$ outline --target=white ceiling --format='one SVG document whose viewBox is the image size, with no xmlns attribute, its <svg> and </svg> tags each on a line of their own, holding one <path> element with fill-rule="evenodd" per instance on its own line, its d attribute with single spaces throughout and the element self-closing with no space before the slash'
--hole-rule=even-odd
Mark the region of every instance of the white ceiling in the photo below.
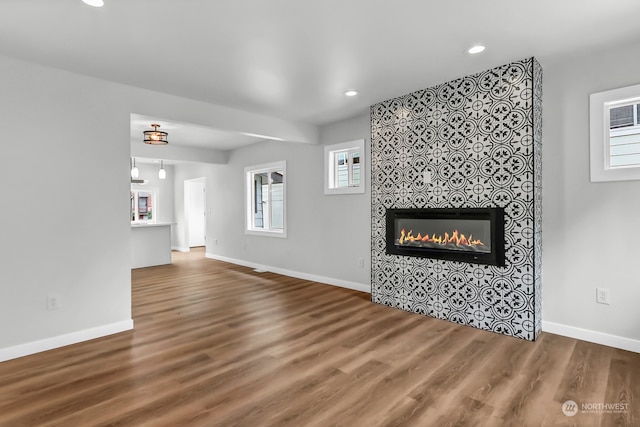
<svg viewBox="0 0 640 427">
<path fill-rule="evenodd" d="M 106 0 L 103 8 L 93 8 L 77 0 L 1 0 L 0 5 L 0 54 L 11 56 L 113 81 L 298 122 L 321 125 L 360 114 L 377 102 L 533 55 L 544 65 L 546 60 L 618 43 L 640 42 L 640 0 L 445 0 L 269 0 Z M 180 136 L 179 126 L 170 133 L 170 141 L 185 141 L 193 136 L 188 144 L 224 147 L 225 141 L 234 146 L 256 141 L 240 134 L 216 134 L 217 130 L 193 129 L 191 136 Z M 474 57 L 465 50 L 478 41 L 486 45 L 488 50 Z M 354 88 L 361 93 L 349 99 L 342 92 Z M 163 130 L 171 131 L 171 118 L 163 118 Z"/>
</svg>

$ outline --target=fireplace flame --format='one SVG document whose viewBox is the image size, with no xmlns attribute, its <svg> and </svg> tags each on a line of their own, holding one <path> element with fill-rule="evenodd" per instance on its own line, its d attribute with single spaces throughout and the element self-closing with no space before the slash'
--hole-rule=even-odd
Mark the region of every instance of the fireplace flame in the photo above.
<svg viewBox="0 0 640 427">
<path fill-rule="evenodd" d="M 484 245 L 483 242 L 478 239 L 474 239 L 472 235 L 466 236 L 455 229 L 450 236 L 448 232 L 444 232 L 444 236 L 440 235 L 436 236 L 435 234 L 422 236 L 419 232 L 417 236 L 413 236 L 413 229 L 406 232 L 403 227 L 400 234 L 399 243 L 401 245 L 408 242 L 422 242 L 435 243 L 444 245 L 449 244 L 454 244 L 457 246 L 475 246 Z"/>
</svg>

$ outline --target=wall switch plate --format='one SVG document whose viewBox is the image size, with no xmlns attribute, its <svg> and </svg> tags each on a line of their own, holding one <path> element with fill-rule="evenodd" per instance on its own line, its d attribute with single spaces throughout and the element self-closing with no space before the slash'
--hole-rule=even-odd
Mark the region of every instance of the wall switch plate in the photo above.
<svg viewBox="0 0 640 427">
<path fill-rule="evenodd" d="M 54 294 L 50 294 L 47 298 L 47 309 L 51 311 L 52 310 L 58 310 L 59 308 L 60 300 L 58 295 Z"/>
<path fill-rule="evenodd" d="M 602 304 L 610 304 L 611 302 L 610 290 L 607 288 L 596 288 L 596 302 Z"/>
<path fill-rule="evenodd" d="M 359 268 L 364 268 L 364 258 L 360 257 L 359 259 L 358 257 L 358 261 L 357 263 Z"/>
</svg>

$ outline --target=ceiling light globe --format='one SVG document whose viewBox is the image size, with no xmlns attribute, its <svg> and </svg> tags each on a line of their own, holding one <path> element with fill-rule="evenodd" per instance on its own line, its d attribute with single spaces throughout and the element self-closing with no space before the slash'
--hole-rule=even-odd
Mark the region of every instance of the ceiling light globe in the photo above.
<svg viewBox="0 0 640 427">
<path fill-rule="evenodd" d="M 163 180 L 166 179 L 166 170 L 164 169 L 160 169 L 159 172 L 159 179 Z"/>
<path fill-rule="evenodd" d="M 482 52 L 485 50 L 485 46 L 481 45 L 476 45 L 468 49 L 468 53 L 471 54 L 477 54 Z"/>
<path fill-rule="evenodd" d="M 135 165 L 131 170 L 131 178 L 136 179 L 139 177 L 139 170 Z"/>
<path fill-rule="evenodd" d="M 104 1 L 102 0 L 81 0 L 86 4 L 95 7 L 101 7 L 104 5 Z"/>
<path fill-rule="evenodd" d="M 344 93 L 346 95 L 344 96 L 351 97 L 355 96 L 359 93 L 355 90 L 349 90 Z"/>
</svg>

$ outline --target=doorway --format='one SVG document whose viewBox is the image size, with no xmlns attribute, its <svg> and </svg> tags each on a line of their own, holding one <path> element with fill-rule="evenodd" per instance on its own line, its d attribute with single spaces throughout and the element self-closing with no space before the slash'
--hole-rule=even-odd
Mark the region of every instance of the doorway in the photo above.
<svg viewBox="0 0 640 427">
<path fill-rule="evenodd" d="M 205 246 L 206 242 L 206 182 L 205 178 L 196 178 L 198 179 L 185 180 L 185 214 L 187 233 L 187 245 L 189 248 Z"/>
</svg>

